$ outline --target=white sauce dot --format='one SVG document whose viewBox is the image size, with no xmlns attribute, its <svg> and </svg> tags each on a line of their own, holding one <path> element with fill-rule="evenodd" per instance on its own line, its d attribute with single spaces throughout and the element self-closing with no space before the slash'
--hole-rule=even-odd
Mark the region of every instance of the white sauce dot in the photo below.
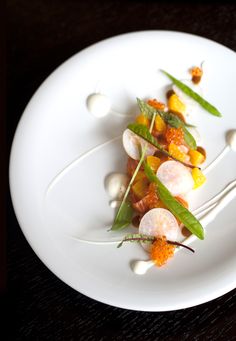
<svg viewBox="0 0 236 341">
<path fill-rule="evenodd" d="M 87 99 L 87 107 L 90 112 L 91 113 L 95 116 L 97 117 L 101 117 L 106 116 L 109 112 L 111 108 L 111 103 L 108 97 L 104 95 L 99 93 L 94 93 L 96 94 L 91 94 Z"/>
<path fill-rule="evenodd" d="M 105 188 L 110 198 L 118 200 L 122 199 L 128 185 L 129 179 L 129 178 L 126 174 L 120 173 L 113 173 L 106 178 L 105 183 Z M 112 205 L 112 207 L 114 207 L 114 203 L 111 202 L 110 205 Z"/>
</svg>

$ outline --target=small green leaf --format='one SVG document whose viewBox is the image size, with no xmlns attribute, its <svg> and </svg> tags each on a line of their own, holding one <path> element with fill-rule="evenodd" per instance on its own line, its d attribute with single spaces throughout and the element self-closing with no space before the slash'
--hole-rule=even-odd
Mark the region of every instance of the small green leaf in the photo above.
<svg viewBox="0 0 236 341">
<path fill-rule="evenodd" d="M 126 201 L 123 201 L 121 205 L 116 216 L 112 226 L 111 230 L 119 230 L 124 228 L 130 224 L 132 220 L 133 210 L 131 205 L 130 202 Z"/>
<path fill-rule="evenodd" d="M 196 150 L 197 148 L 197 144 L 194 138 L 190 132 L 189 132 L 185 126 L 182 126 L 182 127 L 184 134 L 184 139 L 186 143 L 190 148 L 191 149 Z"/>
<path fill-rule="evenodd" d="M 202 226 L 198 220 L 196 219 L 194 215 L 179 203 L 172 195 L 169 191 L 164 185 L 157 177 L 150 167 L 147 163 L 144 163 L 144 170 L 146 175 L 150 181 L 156 183 L 157 185 L 157 193 L 161 200 L 166 206 L 175 216 L 175 217 L 183 223 L 186 228 L 200 239 L 204 239 L 204 230 Z"/>
<path fill-rule="evenodd" d="M 154 146 L 158 149 L 167 153 L 169 153 L 168 152 L 164 150 L 154 137 L 152 136 L 147 127 L 141 124 L 135 123 L 131 123 L 133 124 L 129 124 L 127 128 L 133 132 L 140 137 L 141 137 L 148 142 Z"/>
<path fill-rule="evenodd" d="M 218 110 L 217 108 L 216 108 L 211 104 L 194 91 L 189 87 L 171 75 L 167 72 L 163 70 L 161 70 L 173 83 L 187 95 L 193 99 L 203 108 L 210 113 L 215 116 L 221 117 L 222 115 Z"/>
<path fill-rule="evenodd" d="M 162 118 L 165 122 L 166 123 L 175 128 L 178 128 L 184 125 L 184 122 L 177 117 L 177 115 L 170 113 L 172 112 L 167 112 L 159 111 L 159 113 Z"/>
<path fill-rule="evenodd" d="M 142 114 L 150 119 L 152 119 L 152 118 L 154 114 L 158 114 L 157 110 L 145 102 L 141 100 L 138 98 L 137 97 L 137 101 L 140 111 Z"/>
</svg>

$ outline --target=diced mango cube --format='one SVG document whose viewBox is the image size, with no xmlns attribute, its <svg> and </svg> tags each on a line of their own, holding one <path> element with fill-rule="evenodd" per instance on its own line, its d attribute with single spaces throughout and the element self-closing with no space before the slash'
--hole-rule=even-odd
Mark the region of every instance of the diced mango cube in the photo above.
<svg viewBox="0 0 236 341">
<path fill-rule="evenodd" d="M 136 119 L 136 123 L 144 125 L 149 127 L 150 123 L 150 122 L 147 116 L 146 116 L 142 114 L 141 114 L 137 116 Z"/>
<path fill-rule="evenodd" d="M 196 150 L 190 150 L 188 154 L 189 154 L 190 158 L 190 162 L 195 166 L 197 166 L 202 163 L 204 162 L 205 158 L 205 156 L 198 151 Z"/>
<path fill-rule="evenodd" d="M 168 100 L 168 107 L 170 111 L 180 113 L 185 113 L 186 109 L 186 107 L 184 103 L 180 100 L 178 96 L 175 93 L 171 95 Z"/>
<path fill-rule="evenodd" d="M 160 133 L 164 133 L 166 130 L 166 124 L 163 119 L 162 119 L 160 115 L 157 115 L 155 119 L 155 129 Z"/>
<path fill-rule="evenodd" d="M 147 160 L 146 160 L 148 165 L 149 165 L 154 172 L 156 172 L 158 168 L 159 167 L 161 162 L 160 158 L 159 158 L 155 156 L 147 156 Z"/>
<path fill-rule="evenodd" d="M 143 172 L 145 171 L 139 170 L 135 177 L 134 182 L 134 183 L 140 180 L 147 179 L 146 174 Z"/>
<path fill-rule="evenodd" d="M 194 182 L 194 189 L 195 189 L 201 186 L 205 183 L 206 179 L 205 175 L 202 172 L 199 168 L 193 168 L 192 171 L 192 175 Z"/>
<path fill-rule="evenodd" d="M 185 162 L 187 162 L 188 154 L 187 156 L 184 152 L 180 151 L 180 150 L 177 145 L 171 142 L 169 145 L 168 149 L 170 154 L 172 155 L 170 156 L 172 156 L 180 161 Z"/>
<path fill-rule="evenodd" d="M 148 192 L 149 184 L 149 183 L 147 179 L 140 179 L 132 186 L 132 190 L 135 195 L 138 199 L 141 199 L 145 197 Z"/>
</svg>

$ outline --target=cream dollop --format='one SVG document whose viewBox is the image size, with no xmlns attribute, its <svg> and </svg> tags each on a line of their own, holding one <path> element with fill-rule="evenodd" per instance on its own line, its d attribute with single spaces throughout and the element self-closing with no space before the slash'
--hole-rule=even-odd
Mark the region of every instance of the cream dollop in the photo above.
<svg viewBox="0 0 236 341">
<path fill-rule="evenodd" d="M 108 194 L 112 200 L 112 204 L 114 201 L 114 199 L 119 200 L 123 197 L 127 187 L 128 186 L 129 178 L 126 174 L 120 173 L 112 173 L 106 178 L 105 183 L 105 188 Z M 112 206 L 114 207 L 114 203 Z"/>
<path fill-rule="evenodd" d="M 231 130 L 227 132 L 226 137 L 226 141 L 227 143 L 233 151 L 236 151 L 236 129 L 232 130 Z"/>
<path fill-rule="evenodd" d="M 111 108 L 111 104 L 110 99 L 106 96 L 102 94 L 98 93 L 94 93 L 94 94 L 89 95 L 87 99 L 87 107 L 90 112 L 95 116 L 98 117 L 102 117 L 106 116 L 109 112 Z"/>
</svg>

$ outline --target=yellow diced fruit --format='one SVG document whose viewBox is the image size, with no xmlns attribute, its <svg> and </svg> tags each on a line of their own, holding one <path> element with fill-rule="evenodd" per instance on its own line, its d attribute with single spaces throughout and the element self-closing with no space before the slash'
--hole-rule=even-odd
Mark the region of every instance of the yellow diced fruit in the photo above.
<svg viewBox="0 0 236 341">
<path fill-rule="evenodd" d="M 137 175 L 135 176 L 134 183 L 140 180 L 146 179 L 147 178 L 144 172 L 145 171 L 138 171 Z"/>
<path fill-rule="evenodd" d="M 186 109 L 186 107 L 184 103 L 180 100 L 178 96 L 175 93 L 171 95 L 168 100 L 168 107 L 170 111 L 178 113 L 185 113 Z"/>
<path fill-rule="evenodd" d="M 158 168 L 159 167 L 161 162 L 160 158 L 153 156 L 147 156 L 147 163 L 151 168 L 154 172 L 156 172 Z"/>
<path fill-rule="evenodd" d="M 192 171 L 192 175 L 194 182 L 194 189 L 198 188 L 199 187 L 205 183 L 206 179 L 205 175 L 203 174 L 199 168 L 193 168 Z"/>
<path fill-rule="evenodd" d="M 187 155 L 178 148 L 178 146 L 171 142 L 169 145 L 168 149 L 170 154 L 172 155 L 170 156 L 172 156 L 180 161 L 185 162 L 187 162 Z"/>
<path fill-rule="evenodd" d="M 190 150 L 188 154 L 189 154 L 190 158 L 190 163 L 191 161 L 192 165 L 197 166 L 202 163 L 203 163 L 205 158 L 204 155 L 199 152 L 200 151 L 194 150 Z"/>
<path fill-rule="evenodd" d="M 151 125 L 150 124 L 150 122 L 148 118 L 149 117 L 144 116 L 146 115 L 141 114 L 137 116 L 136 119 L 136 123 L 141 124 L 147 126 Z"/>
<path fill-rule="evenodd" d="M 164 133 L 166 130 L 166 124 L 163 119 L 162 119 L 160 115 L 157 115 L 155 119 L 155 129 L 160 133 Z"/>
<path fill-rule="evenodd" d="M 149 186 L 149 183 L 147 179 L 142 179 L 135 182 L 136 183 L 132 186 L 132 190 L 134 194 L 135 194 L 138 199 L 141 199 L 147 194 Z"/>
</svg>

